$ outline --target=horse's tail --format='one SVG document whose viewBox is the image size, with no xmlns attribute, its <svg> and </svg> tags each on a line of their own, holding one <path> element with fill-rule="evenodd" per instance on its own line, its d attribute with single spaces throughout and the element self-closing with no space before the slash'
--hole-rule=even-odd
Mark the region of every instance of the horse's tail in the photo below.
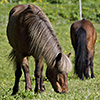
<svg viewBox="0 0 100 100">
<path fill-rule="evenodd" d="M 81 27 L 79 28 L 75 31 L 75 73 L 79 75 L 78 76 L 82 79 L 82 75 L 85 71 L 85 69 L 87 66 L 87 58 L 88 54 L 87 49 L 87 44 L 86 33 L 85 29 L 84 29 Z"/>
<path fill-rule="evenodd" d="M 12 62 L 14 62 L 14 65 L 17 65 L 16 54 L 16 52 L 13 48 L 8 57 L 8 59 Z M 14 68 L 15 70 L 17 66 L 14 66 Z"/>
</svg>

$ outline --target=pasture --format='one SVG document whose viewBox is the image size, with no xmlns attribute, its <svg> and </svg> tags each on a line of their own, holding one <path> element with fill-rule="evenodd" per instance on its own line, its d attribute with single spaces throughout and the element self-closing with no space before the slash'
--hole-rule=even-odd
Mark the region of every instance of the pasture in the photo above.
<svg viewBox="0 0 100 100">
<path fill-rule="evenodd" d="M 13 64 L 9 62 L 8 56 L 11 50 L 11 47 L 8 42 L 6 34 L 6 28 L 8 20 L 8 16 L 9 12 L 13 6 L 18 5 L 15 3 L 13 4 L 0 4 L 0 100 L 41 100 L 99 100 L 100 98 L 100 23 L 98 23 L 94 21 L 92 21 L 96 29 L 97 33 L 97 39 L 95 47 L 94 64 L 94 70 L 95 78 L 91 79 L 89 79 L 82 81 L 74 74 L 74 57 L 75 57 L 73 48 L 71 44 L 70 35 L 70 27 L 73 22 L 68 20 L 66 16 L 66 18 L 60 17 L 62 16 L 57 16 L 54 17 L 52 13 L 53 13 L 57 10 L 52 8 L 57 7 L 57 5 L 47 4 L 48 6 L 36 3 L 34 3 L 44 9 L 51 9 L 51 8 L 54 10 L 48 11 L 51 13 L 49 14 L 45 11 L 47 10 L 44 10 L 44 11 L 50 19 L 52 25 L 54 29 L 59 42 L 63 50 L 63 52 L 67 55 L 70 51 L 71 53 L 71 54 L 70 58 L 72 62 L 73 66 L 73 70 L 69 73 L 68 74 L 68 84 L 69 92 L 65 94 L 61 94 L 54 92 L 54 91 L 50 83 L 45 75 L 45 71 L 47 67 L 44 60 L 44 69 L 43 73 L 44 77 L 44 81 L 46 89 L 45 92 L 44 92 L 40 94 L 36 94 L 34 93 L 35 83 L 34 71 L 35 67 L 34 59 L 31 57 L 29 57 L 30 74 L 32 82 L 32 91 L 29 91 L 25 92 L 24 86 L 25 88 L 24 73 L 22 76 L 20 80 L 19 87 L 19 91 L 17 95 L 13 96 L 11 96 L 12 90 L 14 83 L 15 77 L 14 73 Z M 46 6 L 45 7 L 45 8 L 42 7 Z M 56 13 L 54 14 L 56 15 Z"/>
</svg>

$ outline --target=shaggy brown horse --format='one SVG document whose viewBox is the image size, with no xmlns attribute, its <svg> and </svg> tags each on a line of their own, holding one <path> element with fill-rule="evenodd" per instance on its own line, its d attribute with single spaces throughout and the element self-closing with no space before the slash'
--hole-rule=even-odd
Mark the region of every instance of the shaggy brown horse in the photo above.
<svg viewBox="0 0 100 100">
<path fill-rule="evenodd" d="M 89 73 L 89 67 L 90 65 L 91 73 L 91 78 L 95 77 L 94 76 L 93 69 L 93 61 L 94 51 L 94 47 L 96 40 L 97 36 L 96 31 L 92 23 L 84 19 L 79 21 L 78 21 L 72 24 L 71 27 L 70 32 L 72 44 L 75 51 L 75 71 L 77 75 L 78 73 L 78 77 L 83 80 L 83 73 L 86 78 L 90 78 Z"/>
<path fill-rule="evenodd" d="M 35 93 L 40 91 L 41 92 L 45 90 L 45 87 L 43 81 L 43 74 L 42 76 L 43 64 L 42 59 L 44 58 L 46 62 L 47 66 L 46 76 L 50 81 L 55 91 L 60 93 L 67 92 L 68 92 L 67 77 L 67 72 L 71 70 L 72 66 L 72 64 L 68 57 L 62 52 L 62 50 L 61 46 L 60 46 L 53 29 L 48 19 L 41 9 L 38 7 L 32 4 L 28 5 L 19 5 L 11 9 L 9 16 L 9 20 L 7 28 L 7 34 L 9 42 L 13 49 L 12 50 L 9 56 L 10 59 L 15 61 L 15 63 L 14 63 L 16 67 L 15 74 L 15 84 L 13 88 L 13 92 L 12 95 L 16 94 L 18 92 L 19 84 L 19 80 L 22 74 L 21 68 L 23 69 L 25 77 L 26 84 L 25 87 L 26 90 L 32 90 L 31 84 L 31 80 L 29 72 L 28 56 L 32 56 L 35 58 L 36 66 L 35 72 L 36 82 L 35 89 Z"/>
</svg>

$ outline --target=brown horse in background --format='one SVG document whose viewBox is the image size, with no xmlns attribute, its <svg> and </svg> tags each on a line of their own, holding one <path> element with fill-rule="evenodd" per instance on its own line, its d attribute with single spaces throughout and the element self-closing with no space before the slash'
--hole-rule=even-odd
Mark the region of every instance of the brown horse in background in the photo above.
<svg viewBox="0 0 100 100">
<path fill-rule="evenodd" d="M 90 65 L 91 73 L 91 78 L 95 77 L 94 76 L 93 69 L 93 64 L 94 48 L 97 36 L 96 31 L 92 23 L 84 19 L 79 21 L 74 22 L 71 26 L 70 32 L 72 44 L 75 51 L 75 73 L 78 74 L 78 77 L 83 80 L 84 79 L 83 77 L 83 73 L 86 78 L 90 78 L 89 73 L 89 67 Z"/>
<path fill-rule="evenodd" d="M 15 61 L 15 63 L 14 63 L 16 68 L 15 73 L 15 84 L 13 88 L 13 92 L 12 95 L 16 94 L 18 92 L 19 86 L 19 80 L 22 74 L 21 68 L 22 68 L 24 72 L 26 85 L 25 84 L 25 89 L 28 90 L 32 90 L 31 84 L 31 80 L 29 72 L 28 56 L 32 56 L 35 58 L 36 66 L 35 72 L 36 82 L 35 89 L 35 93 L 40 91 L 41 92 L 45 90 L 45 87 L 43 81 L 43 74 L 42 76 L 43 64 L 42 59 L 44 58 L 46 62 L 47 66 L 46 75 L 49 80 L 51 83 L 55 91 L 60 93 L 67 92 L 68 92 L 67 77 L 67 72 L 71 70 L 72 66 L 72 64 L 68 57 L 63 53 L 62 50 L 62 49 L 57 39 L 53 29 L 48 19 L 41 9 L 38 7 L 32 4 L 28 5 L 19 5 L 13 8 L 10 12 L 9 16 L 9 20 L 7 28 L 7 34 L 9 42 L 13 49 L 12 50 L 9 56 L 11 59 Z"/>
</svg>

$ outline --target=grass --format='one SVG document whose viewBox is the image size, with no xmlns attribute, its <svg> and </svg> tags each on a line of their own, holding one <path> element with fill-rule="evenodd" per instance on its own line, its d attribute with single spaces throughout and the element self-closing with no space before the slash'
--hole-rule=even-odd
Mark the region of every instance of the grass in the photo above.
<svg viewBox="0 0 100 100">
<path fill-rule="evenodd" d="M 25 87 L 24 76 L 23 74 L 20 80 L 19 89 L 19 90 L 18 94 L 15 96 L 10 96 L 12 92 L 12 90 L 14 83 L 14 75 L 13 64 L 11 63 L 9 63 L 8 56 L 11 50 L 11 47 L 8 42 L 6 35 L 6 28 L 8 20 L 8 15 L 11 8 L 18 4 L 3 4 L 1 5 L 0 6 L 0 99 L 3 100 L 32 100 L 30 99 L 35 100 L 99 100 L 100 98 L 100 63 L 99 65 L 100 57 L 100 29 L 99 31 L 100 24 L 98 23 L 93 23 L 96 29 L 97 33 L 97 41 L 95 47 L 94 66 L 95 78 L 93 79 L 86 80 L 82 81 L 78 79 L 76 75 L 74 74 L 74 70 L 71 71 L 68 75 L 68 81 L 69 93 L 65 94 L 63 94 L 55 93 L 50 83 L 51 82 L 49 82 L 45 80 L 44 83 L 45 81 L 46 90 L 44 93 L 40 94 L 35 94 L 34 91 L 35 84 L 34 77 L 34 73 L 35 65 L 34 60 L 31 56 L 29 60 L 30 69 L 30 73 L 32 81 L 32 85 L 33 91 L 29 91 L 25 92 Z M 70 37 L 70 26 L 72 23 L 73 22 L 68 22 L 67 19 L 64 19 L 59 16 L 57 16 L 57 20 L 51 21 L 51 23 L 54 29 L 59 42 L 62 47 L 64 53 L 67 54 L 70 52 L 71 52 L 71 54 L 70 58 L 73 64 L 73 68 L 74 66 L 74 52 L 71 44 Z M 43 70 L 44 79 L 45 79 L 45 75 L 46 65 L 44 62 L 44 72 Z M 52 5 L 51 6 L 52 8 Z"/>
</svg>

